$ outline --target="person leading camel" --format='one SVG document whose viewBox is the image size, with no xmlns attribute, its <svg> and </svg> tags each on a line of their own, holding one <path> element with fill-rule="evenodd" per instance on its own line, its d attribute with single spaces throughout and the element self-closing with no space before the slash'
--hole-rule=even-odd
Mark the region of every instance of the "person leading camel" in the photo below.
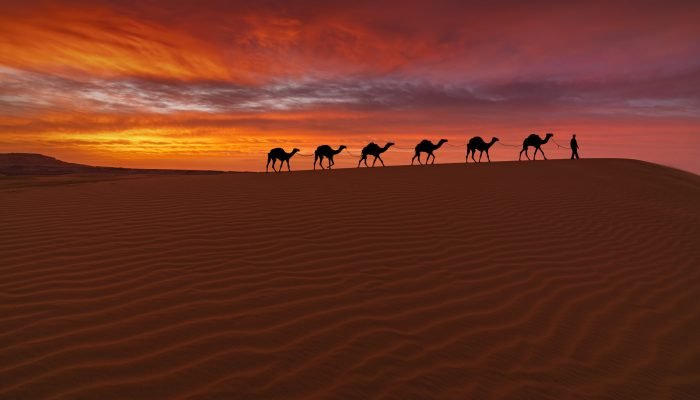
<svg viewBox="0 0 700 400">
<path fill-rule="evenodd" d="M 526 157 L 530 160 L 529 156 L 527 152 L 528 147 L 535 147 L 535 152 L 533 155 L 533 161 L 536 157 L 537 151 L 540 151 L 545 160 L 547 159 L 544 153 L 541 148 L 541 146 L 547 143 L 554 134 L 552 133 L 547 133 L 545 139 L 542 139 L 539 135 L 535 134 L 531 134 L 525 139 L 523 143 L 523 147 L 519 155 L 519 162 L 521 159 L 522 153 L 525 152 Z"/>
<path fill-rule="evenodd" d="M 287 153 L 281 148 L 273 148 L 268 154 L 268 158 L 266 168 L 266 172 L 269 172 L 268 168 L 270 164 L 270 161 L 272 161 L 272 167 L 274 172 L 280 172 L 286 160 L 286 162 L 288 167 L 288 171 L 291 171 L 289 163 L 289 159 L 295 154 L 300 151 L 298 148 L 294 148 L 291 153 Z M 277 160 L 281 160 L 279 170 L 275 170 L 275 163 Z"/>
<path fill-rule="evenodd" d="M 466 162 L 468 163 L 469 156 L 471 152 L 473 161 L 477 162 L 474 157 L 476 149 L 480 151 L 479 163 L 481 160 L 482 156 L 485 151 L 486 153 L 488 162 L 490 162 L 489 150 L 492 145 L 499 140 L 497 137 L 493 137 L 491 141 L 487 144 L 481 137 L 477 136 L 470 139 L 467 145 Z"/>
<path fill-rule="evenodd" d="M 446 139 L 441 139 L 437 144 L 433 144 L 430 140 L 425 139 L 415 146 L 415 154 L 412 159 L 411 165 L 413 165 L 416 158 L 418 159 L 419 164 L 422 164 L 420 158 L 420 153 L 423 152 L 427 153 L 425 165 L 428 165 L 428 162 L 431 156 L 434 158 L 431 164 L 434 164 L 435 156 L 433 152 L 441 147 L 445 143 L 449 141 Z"/>
<path fill-rule="evenodd" d="M 387 150 L 396 143 L 388 142 L 383 148 L 372 142 L 365 146 L 362 150 L 361 157 L 357 164 L 359 169 L 361 162 L 365 161 L 364 162 L 365 166 L 369 167 L 367 163 L 367 157 L 370 155 L 374 157 L 372 167 L 374 167 L 377 160 L 381 162 L 382 166 L 386 166 L 381 158 L 381 154 L 387 151 Z"/>
<path fill-rule="evenodd" d="M 576 139 L 576 135 L 574 133 L 573 136 L 570 142 L 570 146 L 572 153 L 571 157 L 572 161 L 574 159 L 578 160 L 579 158 L 578 152 L 579 146 Z"/>
<path fill-rule="evenodd" d="M 333 150 L 330 146 L 326 145 L 318 146 L 314 154 L 315 155 L 314 160 L 314 171 L 316 168 L 316 163 L 318 159 L 319 166 L 323 169 L 325 169 L 322 164 L 323 158 L 328 158 L 328 169 L 331 169 L 334 164 L 333 157 L 347 147 L 345 145 L 341 145 L 337 150 Z"/>
</svg>

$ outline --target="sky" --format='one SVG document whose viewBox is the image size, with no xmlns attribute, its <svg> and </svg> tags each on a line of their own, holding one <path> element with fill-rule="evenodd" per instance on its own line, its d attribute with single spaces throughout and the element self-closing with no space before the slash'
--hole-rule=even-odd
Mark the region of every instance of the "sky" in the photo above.
<svg viewBox="0 0 700 400">
<path fill-rule="evenodd" d="M 471 136 L 498 137 L 501 143 L 517 147 L 528 134 L 552 132 L 557 143 L 566 147 L 572 134 L 577 134 L 581 157 L 614 157 L 642 159 L 700 173 L 700 2 L 682 1 L 411 1 L 407 0 L 243 1 L 115 0 L 51 1 L 25 0 L 0 4 L 0 152 L 37 152 L 73 162 L 123 167 L 264 170 L 268 150 L 275 147 L 296 148 L 309 155 L 320 144 L 346 145 L 352 152 L 338 156 L 336 167 L 356 166 L 355 154 L 369 141 L 398 144 L 383 157 L 388 164 L 410 164 L 411 150 L 420 139 L 450 140 L 437 154 L 437 162 L 464 162 L 465 144 Z M 497 145 L 490 152 L 493 161 L 517 160 L 519 148 Z M 542 147 L 549 158 L 568 158 L 571 153 L 552 142 Z M 291 168 L 311 169 L 310 158 L 294 157 Z"/>
</svg>

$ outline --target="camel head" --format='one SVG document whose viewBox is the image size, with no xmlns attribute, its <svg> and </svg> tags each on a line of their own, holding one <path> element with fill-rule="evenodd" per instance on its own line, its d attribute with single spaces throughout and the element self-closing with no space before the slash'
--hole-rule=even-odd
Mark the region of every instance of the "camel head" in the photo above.
<svg viewBox="0 0 700 400">
<path fill-rule="evenodd" d="M 385 146 L 387 148 L 391 147 L 392 146 L 396 144 L 393 142 L 387 142 Z"/>
<path fill-rule="evenodd" d="M 439 140 L 438 145 L 441 145 L 449 141 L 446 139 L 440 139 L 440 142 Z"/>
<path fill-rule="evenodd" d="M 547 132 L 546 137 L 552 137 L 555 135 L 552 133 L 548 133 Z"/>
<path fill-rule="evenodd" d="M 292 155 L 300 151 L 300 149 L 296 148 L 294 148 L 291 153 Z"/>
<path fill-rule="evenodd" d="M 344 145 L 342 145 L 338 148 L 338 152 L 343 151 L 341 150 L 348 148 Z"/>
<path fill-rule="evenodd" d="M 491 141 L 491 143 L 494 143 L 499 141 L 499 138 L 495 137 L 493 137 Z"/>
</svg>

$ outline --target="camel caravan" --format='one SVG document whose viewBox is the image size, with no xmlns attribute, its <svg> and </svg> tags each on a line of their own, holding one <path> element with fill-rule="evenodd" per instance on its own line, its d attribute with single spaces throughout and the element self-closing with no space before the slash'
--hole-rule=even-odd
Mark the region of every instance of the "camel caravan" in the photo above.
<svg viewBox="0 0 700 400">
<path fill-rule="evenodd" d="M 447 143 L 448 139 L 440 139 L 436 144 L 426 139 L 418 143 L 414 149 L 414 155 L 411 161 L 411 166 L 417 160 L 420 165 L 432 165 L 436 161 L 434 152 Z M 500 140 L 494 136 L 488 143 L 479 136 L 474 136 L 467 142 L 465 163 L 469 162 L 470 155 L 474 162 L 479 163 L 485 152 L 489 163 L 490 161 L 489 149 Z M 320 145 L 313 154 L 314 158 L 313 167 L 315 171 L 317 163 L 323 169 L 331 169 L 335 163 L 333 157 L 347 148 L 344 144 L 335 149 L 328 145 Z M 288 153 L 283 148 L 275 148 L 269 151 L 266 168 L 268 173 L 271 162 L 273 171 L 280 172 L 286 161 L 288 171 L 291 171 L 289 160 L 300 151 L 297 147 Z M 532 160 L 536 159 L 538 150 L 546 161 L 547 159 L 541 146 L 547 143 L 555 134 L 547 133 L 544 139 L 536 134 L 532 134 L 525 138 L 522 145 L 522 149 L 519 154 L 519 162 L 524 154 L 530 160 L 527 148 L 534 147 L 535 149 Z M 396 143 L 388 142 L 383 147 L 371 142 L 362 149 L 357 166 L 359 168 L 363 162 L 368 168 L 367 157 L 373 156 L 372 168 L 379 159 L 382 166 L 386 166 L 380 156 Z M 425 164 L 420 160 L 421 153 L 426 153 Z M 475 158 L 475 152 L 479 150 L 479 159 Z M 327 167 L 323 166 L 323 160 L 327 158 Z M 275 169 L 276 161 L 280 161 L 279 168 Z"/>
</svg>

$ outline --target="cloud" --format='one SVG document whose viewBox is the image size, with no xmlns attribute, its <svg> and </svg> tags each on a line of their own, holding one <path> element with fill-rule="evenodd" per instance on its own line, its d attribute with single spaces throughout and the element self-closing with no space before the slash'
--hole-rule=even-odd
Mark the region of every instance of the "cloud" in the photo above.
<svg viewBox="0 0 700 400">
<path fill-rule="evenodd" d="M 586 113 L 593 114 L 602 109 L 614 109 L 619 113 L 635 113 L 641 108 L 645 116 L 653 117 L 658 110 L 667 115 L 672 108 L 677 114 L 698 117 L 700 92 L 692 89 L 700 87 L 700 69 L 691 73 L 614 82 L 546 80 L 518 81 L 499 83 L 438 83 L 386 77 L 355 76 L 338 79 L 280 79 L 259 85 L 248 85 L 226 82 L 188 82 L 141 79 L 137 78 L 117 79 L 92 78 L 80 80 L 5 68 L 0 71 L 0 116 L 39 116 L 43 113 L 110 114 L 126 115 L 225 114 L 243 115 L 250 114 L 341 111 L 372 114 L 381 111 L 447 110 L 474 114 L 515 115 L 519 113 L 548 112 L 579 114 Z"/>
</svg>

